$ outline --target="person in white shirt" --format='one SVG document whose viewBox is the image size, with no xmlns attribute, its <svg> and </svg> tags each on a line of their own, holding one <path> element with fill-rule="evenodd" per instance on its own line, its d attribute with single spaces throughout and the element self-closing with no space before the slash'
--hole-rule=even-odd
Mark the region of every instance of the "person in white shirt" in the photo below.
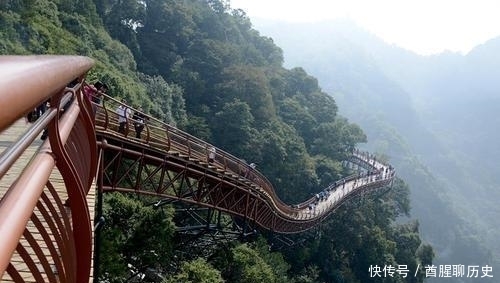
<svg viewBox="0 0 500 283">
<path fill-rule="evenodd" d="M 209 150 L 208 158 L 208 162 L 211 163 L 213 163 L 215 161 L 216 149 L 216 148 L 212 146 Z"/>
<path fill-rule="evenodd" d="M 128 118 L 131 116 L 131 111 L 126 104 L 126 102 L 123 98 L 122 103 L 124 104 L 120 104 L 120 105 L 116 110 L 116 112 L 118 116 L 118 121 L 119 125 L 118 132 L 121 133 L 125 134 L 125 130 L 127 123 Z"/>
</svg>

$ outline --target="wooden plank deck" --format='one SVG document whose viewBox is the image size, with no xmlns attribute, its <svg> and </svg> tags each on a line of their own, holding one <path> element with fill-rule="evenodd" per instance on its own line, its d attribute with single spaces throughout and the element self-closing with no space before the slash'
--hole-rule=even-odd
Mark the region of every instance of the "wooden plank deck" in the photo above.
<svg viewBox="0 0 500 283">
<path fill-rule="evenodd" d="M 0 198 L 2 198 L 11 184 L 15 181 L 37 151 L 42 142 L 39 137 L 23 154 L 0 181 Z M 12 125 L 11 127 L 0 133 L 0 152 L 2 152 L 16 141 L 30 125 L 23 118 Z M 29 270 L 26 263 L 16 251 L 12 258 L 12 263 L 26 282 L 37 282 Z M 58 194 L 63 201 L 67 198 L 67 195 L 63 179 L 56 167 L 51 175 L 50 180 L 54 186 Z M 39 230 L 35 227 L 34 223 L 30 220 L 27 225 L 27 230 L 29 230 L 44 253 L 50 260 L 50 251 L 47 244 L 43 239 Z M 92 230 L 94 226 L 95 186 L 94 184 L 87 196 L 87 201 L 89 208 Z M 27 239 L 23 236 L 20 241 L 27 249 L 28 254 L 32 255 L 39 270 L 43 270 L 41 262 L 37 259 L 34 249 L 27 244 Z M 38 216 L 42 221 L 43 225 L 49 233 L 50 238 L 55 245 L 55 235 L 53 235 L 46 221 L 41 217 L 41 213 L 37 207 L 33 213 Z M 5 272 L 2 278 L 0 278 L 0 282 L 13 282 L 12 278 Z M 54 204 L 54 200 L 47 188 L 44 191 L 50 201 L 57 209 L 57 205 Z M 71 214 L 70 208 L 64 207 L 64 211 L 59 211 L 60 214 L 64 213 Z M 93 282 L 93 269 L 90 274 L 89 282 Z M 54 263 L 49 260 L 52 270 L 56 270 Z M 43 280 L 48 282 L 47 274 L 44 274 Z"/>
</svg>

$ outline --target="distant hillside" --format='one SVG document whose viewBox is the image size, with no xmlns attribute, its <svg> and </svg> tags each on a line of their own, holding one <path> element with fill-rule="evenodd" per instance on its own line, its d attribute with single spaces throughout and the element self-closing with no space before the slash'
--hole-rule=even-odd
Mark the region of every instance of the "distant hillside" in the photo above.
<svg viewBox="0 0 500 283">
<path fill-rule="evenodd" d="M 439 56 L 423 57 L 386 43 L 349 22 L 342 22 L 310 24 L 294 24 L 262 21 L 256 21 L 256 27 L 283 48 L 286 66 L 302 66 L 309 72 L 317 77 L 322 88 L 333 95 L 339 105 L 341 113 L 362 126 L 368 137 L 368 147 L 388 156 L 411 186 L 413 214 L 421 221 L 423 237 L 435 245 L 438 254 L 437 262 L 444 264 L 451 262 L 493 264 L 488 249 L 495 255 L 499 254 L 500 248 L 494 239 L 499 236 L 500 216 L 495 204 L 500 185 L 498 174 L 493 174 L 494 170 L 498 171 L 500 148 L 493 141 L 498 140 L 499 115 L 500 97 L 498 82 L 499 73 L 497 40 L 493 40 L 474 50 L 465 57 L 455 54 L 443 54 Z"/>
</svg>

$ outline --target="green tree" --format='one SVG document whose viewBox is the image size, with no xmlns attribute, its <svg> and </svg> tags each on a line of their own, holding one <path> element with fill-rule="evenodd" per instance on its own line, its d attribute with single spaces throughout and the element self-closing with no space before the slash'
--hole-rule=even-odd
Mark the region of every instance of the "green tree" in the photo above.
<svg viewBox="0 0 500 283">
<path fill-rule="evenodd" d="M 257 251 L 244 244 L 242 244 L 232 249 L 232 256 L 231 265 L 227 267 L 228 273 L 225 277 L 230 282 L 253 283 L 272 283 L 276 282 L 276 278 L 274 274 L 271 266 L 267 264 Z"/>
<path fill-rule="evenodd" d="M 293 251 L 286 258 L 291 259 L 292 269 L 295 273 L 303 272 L 304 266 L 317 266 L 319 270 L 319 277 L 330 282 L 423 282 L 424 278 L 420 275 L 416 277 L 412 276 L 405 278 L 399 276 L 380 278 L 372 278 L 368 271 L 371 265 L 386 266 L 391 265 L 397 269 L 398 264 L 407 265 L 408 269 L 415 273 L 418 264 L 431 264 L 433 254 L 431 247 L 422 243 L 419 237 L 418 222 L 396 223 L 397 218 L 409 214 L 409 208 L 408 204 L 409 192 L 408 186 L 398 179 L 393 185 L 392 189 L 367 195 L 357 201 L 346 203 L 336 211 L 335 216 L 325 221 L 323 228 L 315 241 L 310 242 L 305 247 Z"/>
<path fill-rule="evenodd" d="M 187 124 L 185 125 L 184 130 L 193 135 L 194 135 L 199 138 L 206 141 L 213 141 L 212 129 L 209 127 L 208 123 L 204 117 L 201 117 L 190 115 L 189 114 Z"/>
<path fill-rule="evenodd" d="M 278 252 L 271 252 L 269 246 L 264 238 L 259 237 L 255 244 L 255 249 L 259 254 L 262 259 L 271 267 L 274 274 L 276 278 L 276 283 L 287 283 L 291 281 L 291 279 L 288 275 L 288 270 L 290 269 L 290 265 L 286 262 L 282 254 Z"/>
<path fill-rule="evenodd" d="M 145 0 L 146 9 L 144 25 L 137 29 L 142 58 L 140 58 L 143 70 L 148 74 L 156 71 L 166 78 L 170 76 L 174 64 L 181 58 L 180 55 L 186 52 L 195 34 L 196 26 L 188 6 L 184 5 L 184 1 L 166 0 Z"/>
<path fill-rule="evenodd" d="M 134 274 L 144 274 L 148 269 L 161 270 L 167 266 L 169 258 L 172 253 L 172 239 L 174 231 L 174 226 L 172 222 L 173 212 L 170 208 L 155 209 L 151 206 L 146 206 L 140 201 L 119 193 L 106 194 L 104 200 L 103 213 L 106 223 L 101 232 L 101 240 L 99 264 L 100 268 L 99 280 L 107 280 L 111 282 L 124 282 Z"/>
<path fill-rule="evenodd" d="M 151 104 L 142 106 L 146 111 L 150 111 L 152 115 L 169 124 L 181 126 L 187 124 L 187 117 L 183 95 L 183 90 L 177 85 L 168 83 L 160 76 L 156 76 L 152 77 L 144 74 L 139 74 L 140 80 L 145 84 L 147 96 L 150 98 Z"/>
<path fill-rule="evenodd" d="M 315 266 L 307 266 L 300 274 L 295 277 L 295 282 L 298 283 L 313 283 L 320 282 L 319 279 L 319 268 Z"/>
<path fill-rule="evenodd" d="M 314 166 L 313 160 L 308 154 L 304 142 L 300 136 L 298 136 L 294 128 L 289 125 L 274 120 L 272 123 L 267 124 L 265 129 L 260 132 L 261 144 L 260 155 L 256 156 L 259 163 L 259 168 L 263 171 L 273 184 L 275 189 L 280 197 L 286 202 L 295 203 L 309 198 L 314 191 L 317 190 L 318 181 Z"/>
<path fill-rule="evenodd" d="M 366 136 L 357 125 L 348 123 L 346 119 L 342 118 L 337 118 L 334 122 L 324 123 L 320 123 L 315 129 L 315 137 L 312 144 L 312 152 L 315 154 L 323 154 L 336 160 L 345 160 L 347 156 L 353 151 L 357 143 L 366 142 Z"/>
<path fill-rule="evenodd" d="M 184 262 L 181 267 L 181 269 L 178 273 L 163 281 L 163 283 L 220 283 L 225 282 L 222 277 L 220 272 L 205 260 L 201 258 L 188 262 Z"/>
<path fill-rule="evenodd" d="M 296 100 L 291 98 L 287 98 L 282 101 L 278 108 L 279 110 L 278 114 L 283 120 L 286 123 L 293 126 L 301 137 L 303 137 L 307 145 L 308 141 L 314 137 L 313 130 L 316 125 L 316 121 L 312 114 Z"/>
<path fill-rule="evenodd" d="M 250 110 L 255 119 L 255 123 L 261 124 L 270 121 L 275 115 L 274 107 L 265 72 L 265 70 L 261 68 L 243 65 L 237 65 L 225 69 L 223 75 L 224 81 L 217 85 L 216 90 L 219 94 L 220 99 L 219 104 L 222 105 L 235 99 L 240 99 L 245 102 L 250 106 Z"/>
<path fill-rule="evenodd" d="M 237 156 L 244 156 L 248 149 L 251 143 L 257 135 L 252 126 L 254 118 L 250 111 L 248 104 L 236 98 L 234 101 L 224 104 L 221 111 L 215 113 L 214 122 L 212 126 L 213 130 L 212 132 L 215 144 Z"/>
<path fill-rule="evenodd" d="M 313 93 L 319 90 L 318 82 L 317 79 L 307 74 L 303 68 L 297 67 L 288 71 L 286 78 L 287 78 L 286 93 L 291 96 L 296 95 L 305 95 Z M 330 109 L 331 111 L 336 109 Z"/>
</svg>

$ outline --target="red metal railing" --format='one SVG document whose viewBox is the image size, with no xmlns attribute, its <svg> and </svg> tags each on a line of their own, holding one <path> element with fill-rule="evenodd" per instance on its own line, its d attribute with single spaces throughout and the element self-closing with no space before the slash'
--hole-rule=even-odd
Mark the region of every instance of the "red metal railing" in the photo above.
<svg viewBox="0 0 500 283">
<path fill-rule="evenodd" d="M 256 199 L 259 203 L 264 202 L 273 214 L 265 217 L 276 219 L 288 227 L 277 227 L 278 223 L 269 223 L 268 219 L 263 219 L 259 216 L 259 220 L 266 228 L 279 232 L 299 232 L 313 226 L 327 216 L 344 201 L 357 194 L 375 188 L 382 187 L 391 183 L 394 175 L 384 174 L 375 167 L 389 169 L 388 165 L 377 162 L 372 158 L 366 157 L 360 153 L 356 153 L 350 162 L 369 171 L 369 175 L 362 177 L 356 174 L 345 178 L 325 189 L 325 191 L 341 191 L 341 198 L 331 199 L 327 205 L 320 205 L 321 209 L 312 213 L 305 213 L 310 205 L 319 202 L 316 196 L 296 205 L 284 204 L 276 194 L 272 184 L 258 171 L 252 168 L 244 161 L 214 146 L 155 118 L 142 113 L 147 117 L 144 132 L 148 133 L 140 138 L 134 138 L 134 120 L 132 114 L 138 111 L 108 96 L 103 95 L 102 105 L 94 105 L 98 109 L 96 113 L 96 129 L 100 134 L 105 134 L 107 139 L 123 140 L 124 144 L 119 147 L 109 145 L 106 141 L 103 145 L 104 148 L 111 148 L 140 158 L 144 158 L 157 163 L 165 156 L 173 155 L 182 157 L 189 162 L 205 165 L 208 170 L 225 173 L 228 178 L 236 180 L 232 186 L 247 190 L 244 194 L 253 195 L 249 198 Z M 119 107 L 130 109 L 130 114 L 125 117 L 126 124 L 125 131 L 121 133 L 118 132 L 118 119 L 119 115 L 116 110 Z M 136 176 L 135 186 L 128 188 L 117 188 L 116 180 L 112 181 L 112 190 L 118 189 L 127 192 L 134 191 L 138 193 L 152 194 L 152 192 L 139 189 L 140 176 Z M 164 197 L 181 198 L 189 203 L 189 198 L 157 191 L 156 195 Z M 155 157 L 143 154 L 141 148 L 160 150 Z M 242 216 L 242 211 L 234 211 L 230 208 L 214 205 L 217 209 Z M 211 151 L 215 148 L 213 162 L 208 161 Z M 248 207 L 244 209 L 246 214 L 253 210 Z M 213 207 L 214 203 L 203 203 L 209 207 Z M 127 175 L 131 173 L 132 168 L 128 168 Z M 343 187 L 341 182 L 345 183 L 349 189 Z M 195 169 L 191 168 L 192 173 L 196 174 Z M 264 198 L 254 197 L 258 194 Z M 241 179 L 244 184 L 238 183 Z M 247 200 L 247 206 L 251 205 Z"/>
<path fill-rule="evenodd" d="M 141 112 L 147 119 L 144 130 L 145 134 L 141 139 L 136 139 L 133 134 L 134 132 L 134 121 L 131 116 L 134 113 L 139 111 L 107 95 L 103 95 L 102 104 L 97 105 L 96 126 L 105 131 L 114 132 L 118 134 L 118 116 L 116 109 L 120 106 L 130 109 L 131 115 L 126 117 L 127 124 L 125 128 L 125 132 L 121 135 L 133 141 L 144 144 L 167 151 L 186 154 L 188 158 L 192 159 L 208 161 L 210 150 L 215 147 L 214 165 L 225 170 L 233 172 L 238 175 L 246 178 L 263 190 L 280 210 L 290 214 L 294 211 L 289 205 L 282 202 L 275 192 L 272 185 L 266 177 L 241 159 L 206 142 L 153 117 Z"/>
<path fill-rule="evenodd" d="M 86 198 L 97 168 L 97 149 L 93 124 L 89 111 L 90 104 L 82 99 L 80 87 L 86 73 L 93 65 L 93 61 L 89 58 L 77 56 L 0 56 L 0 63 L 0 132 L 4 131 L 46 100 L 50 100 L 51 107 L 8 148 L 0 156 L 0 180 L 6 182 L 6 172 L 17 166 L 22 166 L 20 175 L 8 184 L 0 202 L 0 234 L 2 239 L 0 247 L 0 276 L 3 280 L 45 282 L 88 282 L 91 268 L 92 230 Z M 36 150 L 28 164 L 18 162 L 21 156 L 26 153 L 28 148 L 35 148 L 34 141 L 44 129 L 48 129 L 48 139 Z M 61 174 L 64 184 L 62 190 L 56 188 L 57 179 L 52 178 L 57 171 Z M 78 83 L 70 88 L 66 87 L 73 81 Z"/>
</svg>

